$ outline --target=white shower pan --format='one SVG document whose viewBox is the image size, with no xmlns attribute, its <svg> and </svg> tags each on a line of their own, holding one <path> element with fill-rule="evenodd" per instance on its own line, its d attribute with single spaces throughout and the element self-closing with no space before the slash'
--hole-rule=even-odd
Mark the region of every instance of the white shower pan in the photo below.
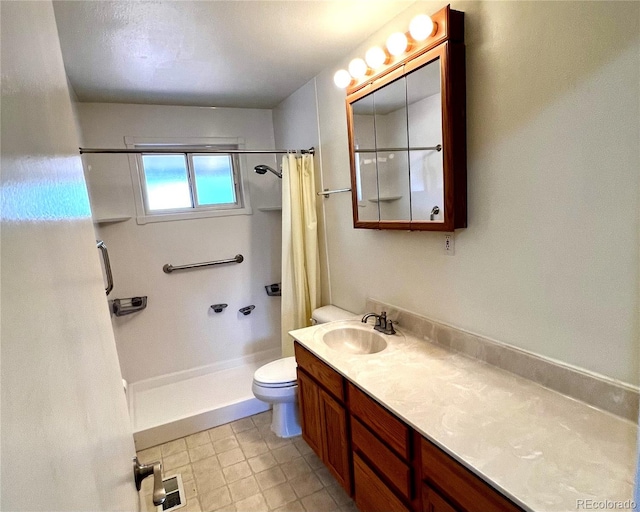
<svg viewBox="0 0 640 512">
<path fill-rule="evenodd" d="M 244 358 L 206 366 L 136 382 L 129 384 L 128 393 L 129 411 L 133 427 L 136 450 L 140 450 L 268 410 L 270 405 L 255 398 L 251 389 L 254 371 L 259 367 L 280 357 L 280 349 L 274 349 Z"/>
</svg>

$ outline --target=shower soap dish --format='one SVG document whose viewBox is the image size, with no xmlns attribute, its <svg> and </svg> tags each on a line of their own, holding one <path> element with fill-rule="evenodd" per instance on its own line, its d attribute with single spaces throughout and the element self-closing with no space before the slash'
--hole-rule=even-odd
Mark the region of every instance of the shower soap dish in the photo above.
<svg viewBox="0 0 640 512">
<path fill-rule="evenodd" d="M 249 305 L 251 306 L 244 307 L 239 309 L 239 312 L 246 316 L 250 314 L 255 308 L 255 305 Z"/>
<path fill-rule="evenodd" d="M 141 311 L 147 307 L 147 296 L 138 296 L 140 297 L 135 297 L 119 299 L 114 299 L 110 301 L 111 310 L 112 314 L 118 317 L 124 316 Z"/>
<path fill-rule="evenodd" d="M 281 296 L 281 283 L 276 283 L 265 286 L 265 289 L 268 296 Z"/>
</svg>

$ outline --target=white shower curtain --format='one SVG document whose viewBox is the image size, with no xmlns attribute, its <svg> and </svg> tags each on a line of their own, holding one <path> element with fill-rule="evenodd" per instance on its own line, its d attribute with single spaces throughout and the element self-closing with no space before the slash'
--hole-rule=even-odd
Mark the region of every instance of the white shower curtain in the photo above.
<svg viewBox="0 0 640 512">
<path fill-rule="evenodd" d="M 282 250 L 281 309 L 282 351 L 283 357 L 293 355 L 293 343 L 287 331 L 311 325 L 311 313 L 320 304 L 320 275 L 318 245 L 315 184 L 313 156 L 306 154 L 301 156 L 290 154 L 283 156 L 282 165 L 283 180 L 282 199 Z"/>
</svg>

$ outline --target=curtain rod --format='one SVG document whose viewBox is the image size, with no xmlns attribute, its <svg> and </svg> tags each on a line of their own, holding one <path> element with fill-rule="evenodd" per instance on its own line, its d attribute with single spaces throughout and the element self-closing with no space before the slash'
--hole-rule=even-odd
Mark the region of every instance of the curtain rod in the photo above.
<svg viewBox="0 0 640 512">
<path fill-rule="evenodd" d="M 194 153 L 243 154 L 281 154 L 294 153 L 298 151 L 303 154 L 315 155 L 315 147 L 299 150 L 251 150 L 229 149 L 208 149 L 212 146 L 165 146 L 161 147 L 149 147 L 144 149 L 134 148 L 129 148 L 125 149 L 119 148 L 87 148 L 79 147 L 80 154 L 157 154 Z"/>
</svg>

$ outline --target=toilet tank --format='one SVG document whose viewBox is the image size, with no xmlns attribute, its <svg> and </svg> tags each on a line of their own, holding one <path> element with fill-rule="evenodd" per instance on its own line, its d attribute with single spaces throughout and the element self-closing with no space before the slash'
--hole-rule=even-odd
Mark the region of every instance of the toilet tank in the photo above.
<svg viewBox="0 0 640 512">
<path fill-rule="evenodd" d="M 338 320 L 348 320 L 359 319 L 360 315 L 356 314 L 333 305 L 327 305 L 314 310 L 311 319 L 313 325 L 325 323 Z"/>
</svg>

